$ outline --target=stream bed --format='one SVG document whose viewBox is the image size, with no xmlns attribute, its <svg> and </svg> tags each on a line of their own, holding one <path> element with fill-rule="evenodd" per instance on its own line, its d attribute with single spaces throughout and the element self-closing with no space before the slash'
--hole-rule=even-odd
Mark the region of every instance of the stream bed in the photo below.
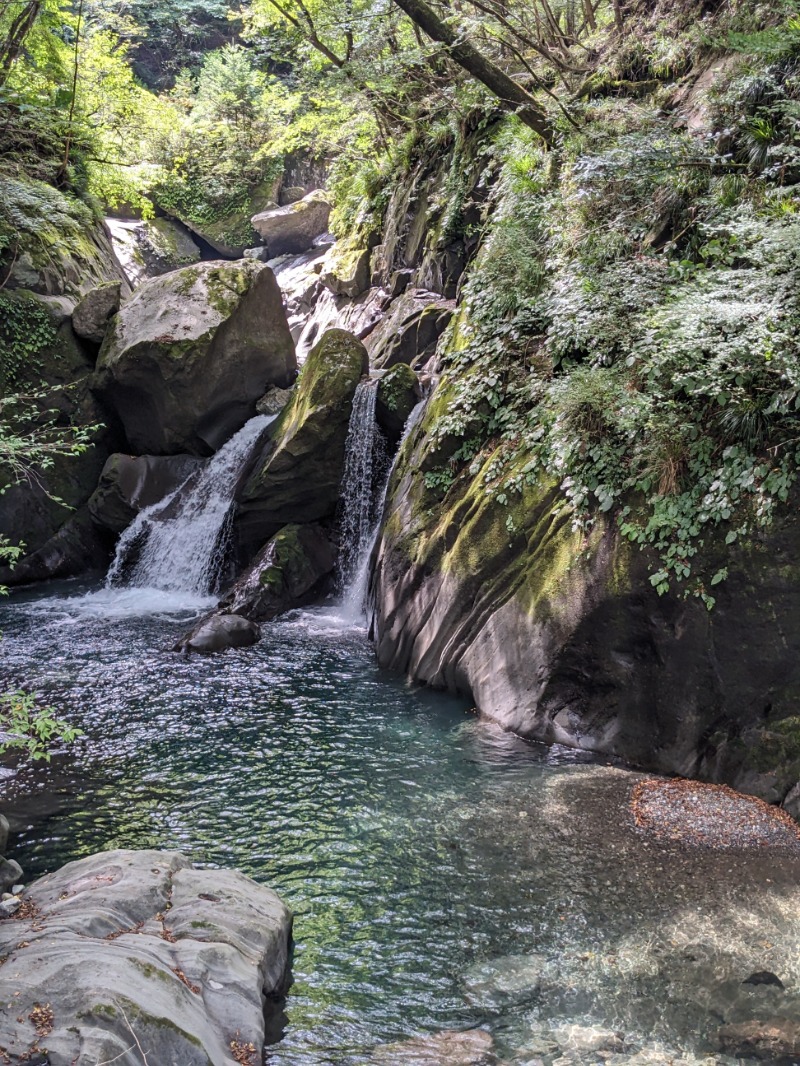
<svg viewBox="0 0 800 1066">
<path fill-rule="evenodd" d="M 347 1066 L 371 1061 L 376 1046 L 449 1029 L 486 1028 L 505 1064 L 596 1062 L 737 1062 L 714 1052 L 720 1024 L 777 1016 L 800 1020 L 800 855 L 790 849 L 706 850 L 658 840 L 635 827 L 630 805 L 631 787 L 643 777 L 575 752 L 531 745 L 480 722 L 463 701 L 417 688 L 379 670 L 363 629 L 346 624 L 333 607 L 296 612 L 266 627 L 259 646 L 214 657 L 185 659 L 167 650 L 201 604 L 137 590 L 95 590 L 68 582 L 12 596 L 0 605 L 2 681 L 30 687 L 86 732 L 67 754 L 0 780 L 0 801 L 18 830 L 12 847 L 29 880 L 72 859 L 108 848 L 178 848 L 200 865 L 235 866 L 278 891 L 295 913 L 294 982 L 265 1061 L 283 1066 Z M 750 974 L 775 973 L 783 984 L 742 984 Z M 613 1031 L 600 1058 L 588 1046 L 601 1030 Z"/>
</svg>

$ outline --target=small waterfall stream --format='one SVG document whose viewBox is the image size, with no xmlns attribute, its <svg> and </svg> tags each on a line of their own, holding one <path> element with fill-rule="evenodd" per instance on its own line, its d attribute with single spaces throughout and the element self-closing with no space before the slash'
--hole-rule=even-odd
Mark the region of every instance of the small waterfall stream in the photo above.
<svg viewBox="0 0 800 1066">
<path fill-rule="evenodd" d="M 340 558 L 338 575 L 344 616 L 350 623 L 362 620 L 366 610 L 372 552 L 379 534 L 388 487 L 403 444 L 424 410 L 425 402 L 420 400 L 410 414 L 394 456 L 390 459 L 384 437 L 375 420 L 375 410 L 377 395 L 377 379 L 359 384 L 354 400 L 347 442 L 345 469 L 342 487 L 342 514 Z"/>
<path fill-rule="evenodd" d="M 224 560 L 226 535 L 234 494 L 242 469 L 259 438 L 276 416 L 257 416 L 252 419 L 219 450 L 192 484 L 192 477 L 155 505 L 142 511 L 121 536 L 106 582 L 107 587 L 126 586 L 201 595 L 215 591 L 220 568 Z"/>
</svg>

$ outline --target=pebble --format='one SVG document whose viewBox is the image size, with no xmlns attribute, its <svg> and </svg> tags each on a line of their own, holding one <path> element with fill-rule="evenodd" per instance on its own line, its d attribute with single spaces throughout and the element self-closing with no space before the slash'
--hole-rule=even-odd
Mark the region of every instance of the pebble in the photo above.
<svg viewBox="0 0 800 1066">
<path fill-rule="evenodd" d="M 9 917 L 15 913 L 21 906 L 21 901 L 17 898 L 12 896 L 11 898 L 3 900 L 0 904 L 0 917 Z"/>
<path fill-rule="evenodd" d="M 755 797 L 739 793 L 727 786 L 708 784 L 686 780 L 648 779 L 637 784 L 632 791 L 631 804 L 636 826 L 663 841 L 672 841 L 691 846 L 718 849 L 761 847 L 776 847 L 800 850 L 800 826 L 785 812 Z"/>
<path fill-rule="evenodd" d="M 17 884 L 12 887 L 12 894 L 16 896 L 24 892 L 25 886 L 22 884 Z"/>
</svg>

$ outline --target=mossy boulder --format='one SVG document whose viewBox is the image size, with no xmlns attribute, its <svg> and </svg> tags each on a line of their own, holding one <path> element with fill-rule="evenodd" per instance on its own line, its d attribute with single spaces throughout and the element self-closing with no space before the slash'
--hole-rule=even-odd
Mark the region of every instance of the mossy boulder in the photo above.
<svg viewBox="0 0 800 1066">
<path fill-rule="evenodd" d="M 225 598 L 223 604 L 226 609 L 259 622 L 267 621 L 291 609 L 312 601 L 334 569 L 336 561 L 336 548 L 325 529 L 317 523 L 306 525 L 291 524 L 283 527 L 259 553 Z"/>
<path fill-rule="evenodd" d="M 358 236 L 337 241 L 327 254 L 323 263 L 320 278 L 323 285 L 336 295 L 346 296 L 353 299 L 370 288 L 370 249 Z"/>
<path fill-rule="evenodd" d="M 190 185 L 184 188 L 180 186 L 156 189 L 155 196 L 160 207 L 198 236 L 220 255 L 236 259 L 242 257 L 245 249 L 257 243 L 257 236 L 250 221 L 252 217 L 276 207 L 279 182 L 273 179 L 267 179 L 261 183 L 220 196 L 211 195 Z"/>
<path fill-rule="evenodd" d="M 315 190 L 296 202 L 282 207 L 276 207 L 254 214 L 251 221 L 254 228 L 265 242 L 271 256 L 302 253 L 311 248 L 315 239 L 326 232 L 331 208 L 325 193 L 320 190 Z"/>
<path fill-rule="evenodd" d="M 75 301 L 96 286 L 109 281 L 120 281 L 128 293 L 128 284 L 112 249 L 108 231 L 85 203 L 38 180 L 6 177 L 0 177 L 0 281 L 5 290 L 24 289 L 43 295 L 68 296 Z"/>
<path fill-rule="evenodd" d="M 281 294 L 270 268 L 249 259 L 233 263 L 220 261 L 202 263 L 144 282 L 113 320 L 100 352 L 95 383 L 99 395 L 113 408 L 124 428 L 130 449 L 136 453 L 209 455 L 256 413 L 256 403 L 270 385 L 288 386 L 296 373 L 294 347 L 283 308 Z"/>
<path fill-rule="evenodd" d="M 248 558 L 285 524 L 316 522 L 334 516 L 339 499 L 349 420 L 356 386 L 368 370 L 368 356 L 363 344 L 346 331 L 335 329 L 326 332 L 308 355 L 290 401 L 272 428 L 266 447 L 242 491 L 236 521 L 239 539 L 244 556 Z"/>
<path fill-rule="evenodd" d="M 386 372 L 379 381 L 376 402 L 376 420 L 391 442 L 398 442 L 412 411 L 421 398 L 422 393 L 417 375 L 407 364 L 399 363 Z"/>
<path fill-rule="evenodd" d="M 733 547 L 709 537 L 704 548 L 706 569 L 728 566 L 729 579 L 715 587 L 716 605 L 711 612 L 698 598 L 656 593 L 649 578 L 658 561 L 619 537 L 614 523 L 600 514 L 590 535 L 575 530 L 556 478 L 532 480 L 522 458 L 503 475 L 521 487 L 499 497 L 492 474 L 500 454 L 489 447 L 477 467 L 453 459 L 460 441 L 436 434 L 436 425 L 450 404 L 450 384 L 446 377 L 404 446 L 392 482 L 376 560 L 376 633 L 379 662 L 424 683 L 472 697 L 483 714 L 523 737 L 605 753 L 654 770 L 728 783 L 774 802 L 783 802 L 800 778 L 800 732 L 796 711 L 800 698 L 800 501 L 795 499 L 767 533 L 747 544 Z"/>
</svg>

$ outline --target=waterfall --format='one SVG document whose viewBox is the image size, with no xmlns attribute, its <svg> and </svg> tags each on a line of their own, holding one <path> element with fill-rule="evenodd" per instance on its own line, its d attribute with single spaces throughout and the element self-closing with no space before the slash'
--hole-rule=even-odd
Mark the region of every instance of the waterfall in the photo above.
<svg viewBox="0 0 800 1066">
<path fill-rule="evenodd" d="M 213 456 L 199 476 L 194 475 L 158 503 L 142 511 L 122 535 L 106 580 L 107 588 L 121 585 L 202 595 L 215 590 L 224 558 L 234 495 L 241 472 L 258 439 L 276 416 L 259 416 L 252 419 Z"/>
<path fill-rule="evenodd" d="M 348 620 L 355 621 L 363 617 L 366 610 L 371 555 L 379 534 L 388 487 L 403 445 L 424 410 L 425 402 L 421 400 L 410 413 L 393 460 L 389 461 L 383 436 L 375 423 L 376 381 L 360 384 L 354 402 L 348 435 L 343 494 L 342 546 L 339 567 L 340 584 L 344 614 Z M 357 414 L 356 399 L 360 401 Z"/>
<path fill-rule="evenodd" d="M 346 443 L 345 464 L 342 485 L 342 512 L 338 579 L 344 605 L 352 609 L 347 612 L 356 615 L 361 611 L 363 591 L 359 592 L 359 577 L 371 549 L 378 508 L 377 484 L 387 465 L 387 454 L 385 440 L 375 420 L 378 381 L 374 379 L 359 384 L 355 392 Z"/>
</svg>

